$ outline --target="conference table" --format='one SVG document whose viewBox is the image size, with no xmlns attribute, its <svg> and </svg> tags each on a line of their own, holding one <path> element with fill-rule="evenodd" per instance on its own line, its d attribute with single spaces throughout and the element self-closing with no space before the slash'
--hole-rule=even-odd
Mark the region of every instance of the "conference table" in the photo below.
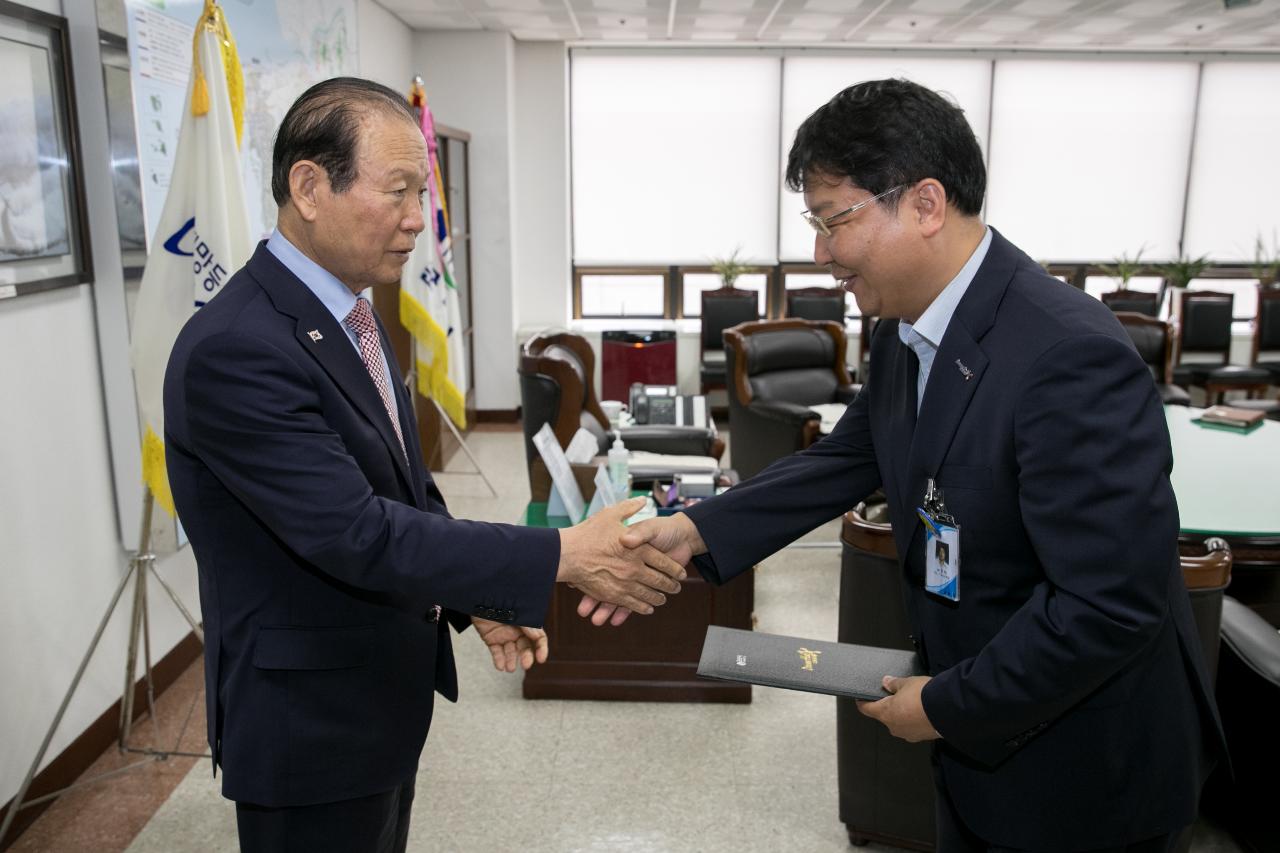
<svg viewBox="0 0 1280 853">
<path fill-rule="evenodd" d="M 1276 624 L 1280 617 L 1280 422 L 1268 420 L 1249 433 L 1204 426 L 1193 421 L 1203 410 L 1179 406 L 1164 407 L 1174 458 L 1171 480 L 1178 503 L 1180 518 L 1180 543 L 1185 553 L 1202 552 L 1204 540 L 1213 535 L 1225 539 L 1232 548 L 1234 566 L 1227 594 L 1248 605 Z"/>
<path fill-rule="evenodd" d="M 1173 451 L 1174 465 L 1171 480 L 1179 504 L 1181 533 L 1185 536 L 1221 536 L 1229 541 L 1271 540 L 1280 546 L 1280 422 L 1267 420 L 1250 433 L 1201 426 L 1193 420 L 1204 410 L 1180 406 L 1166 406 L 1165 411 Z"/>
</svg>

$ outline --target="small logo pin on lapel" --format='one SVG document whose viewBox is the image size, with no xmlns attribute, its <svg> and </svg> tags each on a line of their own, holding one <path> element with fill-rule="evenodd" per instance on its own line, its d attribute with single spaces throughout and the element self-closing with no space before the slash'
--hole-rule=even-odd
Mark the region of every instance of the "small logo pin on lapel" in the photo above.
<svg viewBox="0 0 1280 853">
<path fill-rule="evenodd" d="M 741 666 L 747 666 L 747 659 L 745 655 L 740 654 L 736 656 L 736 665 Z"/>
<path fill-rule="evenodd" d="M 972 370 L 966 366 L 958 359 L 954 361 L 964 379 L 966 381 L 970 380 L 974 375 Z"/>
<path fill-rule="evenodd" d="M 317 330 L 312 330 L 307 333 L 310 338 L 313 342 L 317 342 L 323 339 L 322 334 Z"/>
</svg>

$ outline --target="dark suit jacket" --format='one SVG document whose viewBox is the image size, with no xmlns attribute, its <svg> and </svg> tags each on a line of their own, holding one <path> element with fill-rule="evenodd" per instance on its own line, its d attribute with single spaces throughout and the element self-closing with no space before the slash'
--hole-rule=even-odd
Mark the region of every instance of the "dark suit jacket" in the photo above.
<svg viewBox="0 0 1280 853">
<path fill-rule="evenodd" d="M 453 701 L 458 693 L 446 621 L 429 622 L 429 610 L 438 603 L 460 630 L 472 614 L 535 627 L 543 622 L 560 556 L 557 531 L 453 520 L 423 464 L 410 397 L 400 382 L 392 382 L 411 463 L 407 462 L 367 370 L 344 331 L 318 299 L 263 244 L 220 294 L 188 321 L 172 349 L 164 389 L 167 466 L 174 499 L 197 558 L 206 642 L 205 652 L 209 740 L 223 771 L 225 797 L 268 806 L 313 804 L 357 797 L 392 788 L 414 774 L 431 718 L 434 690 Z M 395 377 L 400 374 L 384 334 L 383 347 Z"/>
<path fill-rule="evenodd" d="M 1178 829 L 1194 820 L 1201 782 L 1220 746 L 1220 730 L 1179 565 L 1177 508 L 1168 477 L 1173 460 L 1162 408 L 1153 380 L 1112 313 L 1098 301 L 1057 281 L 996 232 L 984 262 L 956 310 L 933 363 L 917 419 L 917 358 L 898 338 L 896 321 L 883 321 L 873 342 L 870 379 L 830 436 L 727 492 L 688 510 L 710 550 L 697 565 L 713 580 L 725 581 L 883 486 L 887 494 L 913 636 L 933 678 L 922 696 L 927 715 L 944 738 L 936 751 L 943 784 L 969 828 L 993 844 L 1021 849 L 1062 850 L 1109 846 Z M 944 489 L 946 506 L 962 528 L 958 604 L 924 593 L 924 529 L 916 514 L 930 476 Z"/>
</svg>

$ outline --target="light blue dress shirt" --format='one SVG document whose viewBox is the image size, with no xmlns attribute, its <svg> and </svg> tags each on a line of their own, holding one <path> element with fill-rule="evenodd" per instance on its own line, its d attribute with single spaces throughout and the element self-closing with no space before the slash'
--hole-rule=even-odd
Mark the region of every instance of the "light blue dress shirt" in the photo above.
<svg viewBox="0 0 1280 853">
<path fill-rule="evenodd" d="M 268 250 L 316 296 L 333 316 L 362 360 L 357 335 L 344 321 L 355 306 L 357 298 L 365 298 L 365 293 L 358 297 L 341 281 L 304 254 L 276 229 L 272 233 L 266 244 Z M 384 351 L 382 352 L 382 365 L 388 389 L 394 389 L 392 374 Z M 398 419 L 398 405 L 393 392 L 390 398 L 393 416 Z"/>
<path fill-rule="evenodd" d="M 898 328 L 899 339 L 916 353 L 919 363 L 917 382 L 917 415 L 920 410 L 929 375 L 935 356 L 956 308 L 969 287 L 986 255 L 992 241 L 992 231 L 986 227 L 983 238 L 966 263 L 917 320 L 914 325 L 900 320 Z"/>
</svg>

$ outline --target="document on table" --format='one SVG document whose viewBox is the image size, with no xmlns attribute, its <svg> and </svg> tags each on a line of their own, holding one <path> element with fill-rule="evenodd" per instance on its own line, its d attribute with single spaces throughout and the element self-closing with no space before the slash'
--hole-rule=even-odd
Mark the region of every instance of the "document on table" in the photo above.
<svg viewBox="0 0 1280 853">
<path fill-rule="evenodd" d="M 557 516 L 562 513 L 553 510 L 564 509 L 563 514 L 576 523 L 582 519 L 585 511 L 585 501 L 575 479 L 569 462 L 564 451 L 560 446 L 549 424 L 544 424 L 532 439 L 549 473 L 553 484 L 551 496 L 548 501 L 548 516 Z"/>
</svg>

